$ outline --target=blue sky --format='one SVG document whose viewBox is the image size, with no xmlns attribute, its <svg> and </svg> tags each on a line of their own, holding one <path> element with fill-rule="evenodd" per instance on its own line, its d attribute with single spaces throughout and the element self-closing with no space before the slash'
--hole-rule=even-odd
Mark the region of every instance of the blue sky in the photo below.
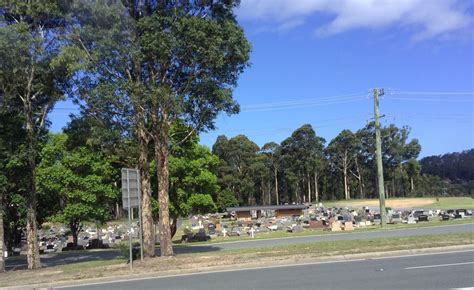
<svg viewBox="0 0 474 290">
<path fill-rule="evenodd" d="M 474 8 L 471 1 L 387 0 L 372 1 L 352 0 L 271 0 L 242 0 L 242 5 L 236 13 L 253 47 L 251 58 L 252 65 L 242 75 L 234 95 L 243 110 L 239 115 L 221 116 L 216 120 L 217 130 L 201 134 L 201 143 L 211 147 L 219 134 L 224 134 L 230 137 L 240 134 L 245 134 L 260 146 L 271 141 L 280 142 L 302 125 L 308 123 L 314 127 L 318 135 L 324 137 L 328 142 L 344 129 L 356 130 L 364 126 L 373 116 L 373 101 L 370 89 L 374 87 L 385 87 L 386 94 L 381 100 L 380 112 L 386 115 L 381 124 L 394 123 L 399 126 L 407 125 L 411 127 L 411 138 L 418 138 L 422 146 L 422 156 L 458 151 L 474 147 L 474 45 L 473 22 Z M 55 109 L 51 114 L 52 130 L 56 132 L 66 125 L 68 118 L 68 110 Z M 56 108 L 70 108 L 69 103 L 59 103 Z"/>
</svg>

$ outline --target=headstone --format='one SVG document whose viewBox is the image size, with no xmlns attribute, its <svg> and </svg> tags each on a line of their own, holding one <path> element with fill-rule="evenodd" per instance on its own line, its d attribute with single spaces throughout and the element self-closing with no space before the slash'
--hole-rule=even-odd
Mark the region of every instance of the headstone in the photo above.
<svg viewBox="0 0 474 290">
<path fill-rule="evenodd" d="M 254 238 L 255 229 L 253 228 L 254 227 L 250 228 L 249 232 L 251 237 Z"/>
<path fill-rule="evenodd" d="M 309 227 L 311 229 L 319 229 L 324 228 L 324 225 L 322 221 L 320 221 L 312 220 L 311 222 L 310 220 Z"/>
<path fill-rule="evenodd" d="M 299 225 L 295 225 L 297 226 L 292 227 L 292 233 L 301 232 L 303 231 L 303 227 Z"/>
<path fill-rule="evenodd" d="M 209 223 L 208 226 L 208 231 L 209 235 L 214 235 L 216 232 L 215 225 L 213 223 Z"/>
<path fill-rule="evenodd" d="M 224 238 L 225 237 L 226 237 L 227 232 L 226 228 L 223 228 L 222 233 Z"/>
<path fill-rule="evenodd" d="M 418 216 L 418 220 L 419 222 L 424 221 L 428 221 L 428 215 L 422 214 Z"/>
<path fill-rule="evenodd" d="M 278 225 L 271 225 L 267 227 L 269 228 L 268 229 L 272 231 L 274 231 L 278 230 Z"/>
<path fill-rule="evenodd" d="M 330 227 L 331 231 L 335 232 L 337 231 L 341 231 L 341 227 L 339 222 L 334 222 L 330 224 Z"/>
<path fill-rule="evenodd" d="M 414 217 L 410 216 L 409 216 L 407 220 L 407 224 L 416 224 L 416 221 Z"/>
<path fill-rule="evenodd" d="M 222 230 L 222 224 L 218 223 L 217 225 L 216 223 L 216 230 L 217 232 L 221 232 Z"/>
<path fill-rule="evenodd" d="M 448 214 L 444 214 L 441 216 L 441 220 L 446 221 L 450 219 L 450 216 Z"/>
<path fill-rule="evenodd" d="M 344 230 L 347 231 L 353 231 L 353 223 L 351 222 L 345 222 L 344 225 Z"/>
</svg>

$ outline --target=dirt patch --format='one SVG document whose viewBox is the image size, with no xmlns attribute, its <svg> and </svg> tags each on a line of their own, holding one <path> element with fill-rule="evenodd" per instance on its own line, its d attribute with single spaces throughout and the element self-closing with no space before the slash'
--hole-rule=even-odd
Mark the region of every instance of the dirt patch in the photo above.
<svg viewBox="0 0 474 290">
<path fill-rule="evenodd" d="M 390 199 L 386 200 L 386 207 L 399 208 L 407 208 L 420 207 L 432 204 L 436 202 L 436 199 L 426 198 L 408 198 L 406 199 Z M 375 207 L 379 206 L 379 200 L 366 200 L 364 201 L 358 201 L 347 203 L 344 205 L 349 205 L 354 207 L 358 207 L 365 206 Z M 342 201 L 341 204 L 344 204 Z"/>
</svg>

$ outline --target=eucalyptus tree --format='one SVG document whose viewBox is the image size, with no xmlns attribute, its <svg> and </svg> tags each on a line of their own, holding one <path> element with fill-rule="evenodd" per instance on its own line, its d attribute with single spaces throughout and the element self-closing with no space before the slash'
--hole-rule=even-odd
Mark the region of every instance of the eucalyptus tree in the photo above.
<svg viewBox="0 0 474 290">
<path fill-rule="evenodd" d="M 67 2 L 51 0 L 39 1 L 0 1 L 0 96 L 4 105 L 11 106 L 11 110 L 20 110 L 26 133 L 27 191 L 26 195 L 27 211 L 27 223 L 26 228 L 28 249 L 27 253 L 28 269 L 41 268 L 37 238 L 37 197 L 35 181 L 35 176 L 38 151 L 38 141 L 47 124 L 47 115 L 53 107 L 57 100 L 63 98 L 67 83 L 67 68 L 64 63 L 57 61 L 57 57 L 61 43 L 58 38 L 65 23 L 64 13 Z"/>
<path fill-rule="evenodd" d="M 310 202 L 312 201 L 313 191 L 315 194 L 316 200 L 319 200 L 318 181 L 324 161 L 324 147 L 325 139 L 317 136 L 311 125 L 306 124 L 293 132 L 291 136 L 283 141 L 281 145 L 281 153 L 286 156 L 287 164 L 289 167 L 301 182 L 300 186 L 301 190 L 300 192 L 307 191 L 307 200 L 305 194 L 302 200 Z"/>
<path fill-rule="evenodd" d="M 413 192 L 415 189 L 415 185 L 414 181 L 420 174 L 421 170 L 421 166 L 419 162 L 414 158 L 412 158 L 405 163 L 407 173 L 410 179 L 410 192 Z"/>
<path fill-rule="evenodd" d="M 70 51 L 69 57 L 81 54 L 93 65 L 89 68 L 90 74 L 84 78 L 84 74 L 78 74 L 92 85 L 95 95 L 108 97 L 108 102 L 120 108 L 118 114 L 133 116 L 133 122 L 140 145 L 139 167 L 144 179 L 149 165 L 148 153 L 149 145 L 153 146 L 154 160 L 157 166 L 160 241 L 161 255 L 168 256 L 173 254 L 171 239 L 169 212 L 169 185 L 170 127 L 176 120 L 185 123 L 190 130 L 184 139 L 196 132 L 214 129 L 214 120 L 221 111 L 229 114 L 238 113 L 239 107 L 231 96 L 239 76 L 248 65 L 250 46 L 233 12 L 239 1 L 150 1 L 130 0 L 120 2 L 101 1 L 92 8 L 78 7 L 76 16 L 80 26 L 70 39 L 74 46 Z M 143 192 L 145 248 L 147 255 L 152 256 L 152 237 L 150 233 L 151 207 L 149 193 Z"/>
<path fill-rule="evenodd" d="M 406 173 L 406 169 L 403 165 L 411 159 L 417 158 L 421 150 L 421 146 L 416 138 L 409 140 L 410 128 L 406 126 L 400 128 L 392 124 L 381 128 L 382 152 L 382 158 L 386 183 L 387 195 L 390 194 L 393 196 L 405 194 L 410 186 L 405 186 L 409 183 Z M 375 170 L 374 156 L 375 156 L 375 137 L 374 123 L 372 122 L 357 132 L 358 139 L 361 143 L 361 153 L 364 157 L 366 167 L 369 172 Z M 376 178 L 375 174 L 370 177 L 374 183 Z M 375 193 L 375 185 L 373 189 Z"/>
<path fill-rule="evenodd" d="M 274 191 L 275 201 L 278 206 L 280 203 L 279 192 L 278 175 L 280 164 L 279 157 L 280 159 L 280 152 L 281 148 L 280 147 L 277 143 L 273 142 L 269 142 L 269 143 L 264 144 L 261 150 L 264 154 L 266 154 L 268 158 L 269 166 L 271 169 L 274 181 Z"/>
<path fill-rule="evenodd" d="M 351 197 L 348 184 L 349 170 L 353 163 L 356 157 L 357 149 L 357 140 L 355 134 L 348 130 L 344 130 L 332 140 L 329 144 L 327 148 L 327 152 L 329 160 L 334 168 L 340 171 L 343 175 L 344 191 L 344 195 L 345 199 L 350 199 Z"/>
<path fill-rule="evenodd" d="M 213 147 L 213 153 L 215 154 L 222 160 L 219 169 L 218 174 L 221 180 L 221 184 L 223 188 L 227 188 L 235 194 L 241 204 L 253 204 L 255 197 L 255 179 L 252 173 L 252 164 L 255 162 L 257 154 L 260 150 L 257 144 L 250 140 L 244 135 L 238 135 L 228 140 L 225 136 L 219 136 L 216 141 Z"/>
</svg>

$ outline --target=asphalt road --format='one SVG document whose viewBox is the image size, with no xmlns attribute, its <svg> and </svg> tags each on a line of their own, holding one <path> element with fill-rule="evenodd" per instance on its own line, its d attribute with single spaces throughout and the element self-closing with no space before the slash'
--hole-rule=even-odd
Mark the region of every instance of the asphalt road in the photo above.
<svg viewBox="0 0 474 290">
<path fill-rule="evenodd" d="M 283 266 L 230 271 L 181 275 L 157 278 L 150 278 L 75 286 L 61 287 L 56 289 L 66 288 L 71 289 L 227 289 L 368 289 L 448 289 L 474 287 L 474 251 L 429 254 L 413 256 L 382 258 L 311 264 Z"/>
<path fill-rule="evenodd" d="M 324 241 L 352 240 L 357 239 L 368 239 L 388 237 L 397 237 L 421 235 L 434 234 L 444 234 L 466 232 L 474 232 L 474 224 L 464 224 L 460 225 L 453 225 L 434 227 L 416 228 L 380 231 L 326 234 L 314 236 L 292 237 L 268 239 L 239 241 L 217 243 L 193 245 L 189 244 L 185 247 L 175 247 L 175 254 L 203 252 L 238 249 L 253 248 L 259 248 L 273 246 L 282 246 L 290 244 L 297 244 Z M 88 251 L 77 251 L 43 255 L 41 256 L 42 264 L 46 267 L 78 262 L 113 259 L 119 257 L 120 253 L 115 250 L 90 250 Z M 14 257 L 6 259 L 6 266 L 7 270 L 24 268 L 26 267 L 26 257 Z M 156 254 L 159 255 L 159 249 Z"/>
</svg>

